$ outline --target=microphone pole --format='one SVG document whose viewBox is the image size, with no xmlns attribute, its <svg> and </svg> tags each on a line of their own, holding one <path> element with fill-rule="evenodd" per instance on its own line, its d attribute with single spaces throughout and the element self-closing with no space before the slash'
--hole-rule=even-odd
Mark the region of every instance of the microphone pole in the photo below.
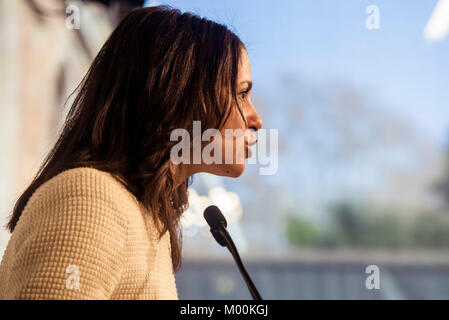
<svg viewBox="0 0 449 320">
<path fill-rule="evenodd" d="M 231 237 L 226 229 L 227 223 L 225 218 L 222 214 L 218 207 L 214 206 L 210 206 L 204 211 L 204 216 L 209 225 L 211 229 L 210 230 L 216 241 L 222 246 L 226 246 L 231 253 L 234 259 L 253 299 L 254 300 L 263 300 L 251 279 L 244 266 L 242 262 L 237 249 Z"/>
</svg>

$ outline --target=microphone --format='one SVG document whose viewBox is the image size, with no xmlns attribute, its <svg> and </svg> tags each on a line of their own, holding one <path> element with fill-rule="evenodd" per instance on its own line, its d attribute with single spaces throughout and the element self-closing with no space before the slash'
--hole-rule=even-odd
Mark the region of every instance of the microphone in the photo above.
<svg viewBox="0 0 449 320">
<path fill-rule="evenodd" d="M 211 205 L 205 209 L 203 216 L 207 222 L 210 227 L 210 231 L 217 242 L 222 246 L 226 246 L 231 253 L 246 283 L 251 295 L 253 298 L 253 300 L 262 300 L 260 295 L 252 281 L 249 275 L 245 269 L 234 243 L 231 237 L 226 229 L 227 225 L 227 221 L 220 210 L 217 206 Z"/>
</svg>

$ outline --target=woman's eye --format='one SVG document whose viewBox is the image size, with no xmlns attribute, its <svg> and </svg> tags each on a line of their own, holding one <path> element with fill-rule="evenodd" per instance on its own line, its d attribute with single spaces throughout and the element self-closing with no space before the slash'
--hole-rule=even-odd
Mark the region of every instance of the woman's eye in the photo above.
<svg viewBox="0 0 449 320">
<path fill-rule="evenodd" d="M 249 90 L 245 90 L 245 91 L 240 92 L 240 94 L 242 97 L 242 99 L 244 99 Z"/>
</svg>

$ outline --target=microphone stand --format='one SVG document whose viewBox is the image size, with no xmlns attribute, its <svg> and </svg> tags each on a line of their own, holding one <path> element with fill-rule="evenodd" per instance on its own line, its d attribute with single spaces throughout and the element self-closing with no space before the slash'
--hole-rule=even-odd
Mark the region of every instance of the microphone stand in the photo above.
<svg viewBox="0 0 449 320">
<path fill-rule="evenodd" d="M 222 238 L 219 240 L 224 240 L 226 244 L 220 243 L 220 244 L 224 245 L 228 248 L 232 255 L 246 283 L 251 295 L 254 300 L 263 300 L 260 295 L 252 281 L 243 264 L 239 255 L 236 247 L 232 239 L 226 229 L 224 227 L 217 230 L 211 230 L 215 238 Z M 217 233 L 221 236 L 217 236 L 213 233 Z"/>
</svg>

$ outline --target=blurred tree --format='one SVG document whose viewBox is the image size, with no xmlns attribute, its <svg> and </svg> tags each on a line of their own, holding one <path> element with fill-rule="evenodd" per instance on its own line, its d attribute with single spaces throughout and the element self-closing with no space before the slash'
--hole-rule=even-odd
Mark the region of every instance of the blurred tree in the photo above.
<svg viewBox="0 0 449 320">
<path fill-rule="evenodd" d="M 365 217 L 355 205 L 348 202 L 341 202 L 331 206 L 330 211 L 331 215 L 330 220 L 331 221 L 328 240 L 333 238 L 333 243 L 338 246 L 348 246 L 353 247 L 361 244 L 364 230 L 367 222 Z"/>
<path fill-rule="evenodd" d="M 416 247 L 439 248 L 449 248 L 449 220 L 447 216 L 441 213 L 436 212 L 430 213 L 424 213 L 419 215 L 416 220 L 412 231 L 413 239 L 412 245 Z"/>
<path fill-rule="evenodd" d="M 296 246 L 319 247 L 341 247 L 364 248 L 419 248 L 440 249 L 449 248 L 449 217 L 441 211 L 422 211 L 415 215 L 413 220 L 398 209 L 393 207 L 387 208 L 382 208 L 370 205 L 366 203 L 358 205 L 353 203 L 344 201 L 333 205 L 329 208 L 330 218 L 330 223 L 327 229 L 321 231 L 314 223 L 303 218 L 297 218 L 298 214 L 289 213 L 286 228 L 287 237 L 291 245 Z"/>
<path fill-rule="evenodd" d="M 361 245 L 368 247 L 397 248 L 409 246 L 412 243 L 411 238 L 411 230 L 412 226 L 409 219 L 406 218 L 393 208 L 392 208 L 384 212 L 377 212 L 369 213 L 367 216 L 368 223 L 366 224 L 366 228 L 362 230 L 363 236 L 361 240 Z"/>
<path fill-rule="evenodd" d="M 286 228 L 286 232 L 287 238 L 290 244 L 297 246 L 314 247 L 318 245 L 320 240 L 321 236 L 320 232 L 317 227 L 314 223 L 298 216 L 298 214 L 290 213 L 287 215 Z"/>
<path fill-rule="evenodd" d="M 446 205 L 447 209 L 449 209 L 449 142 L 448 142 L 446 147 L 445 168 L 443 175 L 443 177 L 435 184 L 434 188 L 442 197 Z"/>
</svg>

